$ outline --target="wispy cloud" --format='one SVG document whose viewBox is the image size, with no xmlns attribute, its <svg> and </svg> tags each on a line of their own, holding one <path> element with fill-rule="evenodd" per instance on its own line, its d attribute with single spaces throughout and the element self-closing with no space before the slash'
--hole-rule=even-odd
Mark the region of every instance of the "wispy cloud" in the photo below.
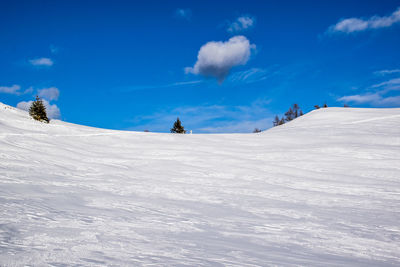
<svg viewBox="0 0 400 267">
<path fill-rule="evenodd" d="M 400 22 L 400 8 L 399 8 L 390 15 L 381 17 L 376 15 L 369 18 L 349 18 L 340 20 L 338 23 L 329 27 L 328 32 L 335 33 L 339 32 L 348 34 L 350 33 L 363 31 L 368 30 L 383 28 L 389 27 L 396 23 Z"/>
<path fill-rule="evenodd" d="M 175 88 L 192 87 L 200 84 L 204 82 L 205 81 L 199 80 L 194 80 L 192 81 L 183 81 L 171 83 L 161 84 L 157 84 L 149 85 L 151 84 L 143 85 L 136 85 L 119 88 L 122 91 L 126 92 L 139 90 L 154 89 L 162 89 Z"/>
<path fill-rule="evenodd" d="M 227 31 L 231 33 L 236 33 L 244 31 L 254 27 L 255 23 L 255 18 L 251 16 L 239 16 L 235 21 L 228 23 L 228 26 Z"/>
<path fill-rule="evenodd" d="M 380 88 L 380 92 L 384 93 L 392 91 L 397 90 L 400 88 L 400 78 L 395 78 L 376 84 L 372 85 L 371 88 Z"/>
<path fill-rule="evenodd" d="M 42 57 L 44 58 L 38 58 L 30 60 L 29 61 L 30 64 L 34 66 L 51 66 L 55 63 L 51 60 L 53 59 Z"/>
<path fill-rule="evenodd" d="M 198 53 L 197 60 L 193 67 L 184 68 L 186 73 L 199 74 L 208 77 L 213 77 L 217 79 L 219 83 L 222 83 L 228 75 L 230 71 L 233 67 L 246 64 L 250 57 L 251 53 L 256 47 L 254 44 L 250 44 L 250 42 L 245 36 L 235 36 L 224 42 L 220 41 L 212 41 L 205 44 L 201 47 Z"/>
<path fill-rule="evenodd" d="M 368 91 L 364 93 L 351 95 L 343 96 L 337 99 L 339 102 L 359 104 L 368 104 L 372 106 L 381 107 L 389 107 L 400 106 L 400 95 L 398 95 L 400 88 L 400 78 L 395 78 L 371 86 L 366 90 L 372 90 L 374 92 Z"/>
<path fill-rule="evenodd" d="M 184 107 L 174 108 L 170 110 L 163 110 L 152 115 L 140 116 L 136 117 L 131 121 L 137 125 L 129 129 L 134 130 L 142 130 L 147 129 L 151 131 L 168 132 L 176 118 L 179 116 L 186 130 L 192 130 L 196 133 L 230 133 L 234 132 L 249 133 L 253 131 L 255 127 L 262 129 L 271 127 L 272 115 L 267 108 L 269 101 L 264 99 L 255 101 L 249 105 L 230 106 L 222 105 L 205 105 Z"/>
<path fill-rule="evenodd" d="M 265 80 L 269 77 L 269 73 L 266 69 L 257 68 L 253 68 L 243 71 L 233 72 L 227 80 L 227 82 L 232 83 L 246 83 L 246 84 L 258 82 Z"/>
<path fill-rule="evenodd" d="M 399 106 L 400 104 L 400 96 L 383 96 L 382 94 L 378 93 L 367 93 L 365 94 L 360 94 L 356 95 L 344 96 L 338 99 L 338 101 L 347 103 L 366 104 L 370 104 L 374 106 L 380 106 L 384 107 L 395 106 Z"/>
<path fill-rule="evenodd" d="M 382 76 L 387 75 L 400 73 L 400 69 L 391 69 L 389 70 L 385 70 L 375 71 L 374 74 L 380 76 Z"/>
<path fill-rule="evenodd" d="M 176 9 L 175 13 L 175 17 L 187 20 L 190 20 L 192 16 L 192 12 L 191 9 L 186 9 L 178 8 L 180 9 Z"/>
</svg>

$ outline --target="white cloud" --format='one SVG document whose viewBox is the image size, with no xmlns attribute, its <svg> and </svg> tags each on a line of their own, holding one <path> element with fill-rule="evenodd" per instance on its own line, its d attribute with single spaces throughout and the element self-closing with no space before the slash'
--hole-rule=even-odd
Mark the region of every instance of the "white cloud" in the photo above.
<svg viewBox="0 0 400 267">
<path fill-rule="evenodd" d="M 338 99 L 338 101 L 347 103 L 366 104 L 370 104 L 374 106 L 385 106 L 383 107 L 392 106 L 399 106 L 400 104 L 400 96 L 384 96 L 379 93 L 368 93 L 364 94 L 360 94 L 356 95 L 344 96 Z"/>
<path fill-rule="evenodd" d="M 400 78 L 395 78 L 376 84 L 369 87 L 369 90 L 375 90 L 375 92 L 369 92 L 361 94 L 351 95 L 341 97 L 336 100 L 347 103 L 364 104 L 368 104 L 374 106 L 380 106 L 384 107 L 393 106 L 400 106 L 400 95 L 397 95 L 400 90 Z M 392 95 L 387 95 L 390 93 Z"/>
<path fill-rule="evenodd" d="M 175 16 L 178 18 L 182 18 L 188 20 L 190 20 L 192 15 L 192 13 L 191 9 L 177 9 L 175 12 Z"/>
<path fill-rule="evenodd" d="M 374 73 L 375 75 L 379 75 L 381 76 L 393 74 L 400 73 L 400 69 L 390 69 L 392 70 L 387 70 L 375 71 Z"/>
<path fill-rule="evenodd" d="M 400 78 L 393 78 L 395 79 L 391 79 L 387 81 L 383 82 L 373 85 L 372 84 L 372 88 L 385 87 L 391 87 L 400 85 Z"/>
<path fill-rule="evenodd" d="M 254 17 L 246 16 L 243 16 L 239 17 L 233 22 L 228 25 L 227 31 L 231 33 L 234 33 L 243 31 L 248 29 L 254 26 L 255 22 L 255 18 Z"/>
<path fill-rule="evenodd" d="M 349 18 L 351 19 L 346 19 L 339 22 L 334 26 L 332 30 L 338 32 L 344 32 L 348 33 L 357 31 L 361 31 L 367 29 L 368 27 L 368 22 L 365 21 L 361 19 L 353 18 Z"/>
<path fill-rule="evenodd" d="M 11 86 L 0 86 L 0 93 L 5 93 L 19 95 L 31 93 L 33 92 L 33 88 L 31 87 L 30 87 L 23 91 L 21 91 L 21 86 L 19 85 L 15 85 Z"/>
<path fill-rule="evenodd" d="M 37 58 L 35 59 L 29 60 L 30 64 L 36 66 L 51 66 L 55 63 L 49 58 Z"/>
<path fill-rule="evenodd" d="M 46 88 L 38 90 L 38 95 L 43 98 L 44 98 L 50 101 L 53 100 L 58 100 L 59 94 L 60 94 L 58 88 L 54 87 L 49 87 L 51 88 Z"/>
<path fill-rule="evenodd" d="M 207 77 L 215 77 L 221 84 L 234 66 L 245 65 L 250 57 L 252 49 L 255 49 L 255 45 L 250 43 L 246 37 L 242 36 L 234 36 L 225 42 L 219 41 L 218 42 L 214 41 L 209 42 L 202 46 L 198 52 L 197 61 L 194 66 L 185 68 L 186 73 L 200 74 Z"/>
<path fill-rule="evenodd" d="M 329 28 L 328 32 L 335 32 L 350 33 L 374 29 L 389 27 L 396 23 L 400 22 L 400 7 L 389 16 L 384 16 L 382 17 L 378 16 L 374 16 L 365 19 L 361 18 L 355 18 L 341 19 L 338 23 L 334 25 Z"/>
<path fill-rule="evenodd" d="M 43 99 L 42 101 L 46 108 L 46 111 L 48 118 L 52 119 L 56 119 L 60 118 L 60 111 L 56 104 L 50 104 L 47 100 Z M 17 104 L 17 108 L 27 111 L 29 111 L 29 109 L 33 101 L 22 101 Z"/>
<path fill-rule="evenodd" d="M 11 86 L 0 86 L 0 93 L 14 94 L 18 94 L 21 92 L 19 92 L 21 88 L 19 85 L 13 85 Z"/>
</svg>

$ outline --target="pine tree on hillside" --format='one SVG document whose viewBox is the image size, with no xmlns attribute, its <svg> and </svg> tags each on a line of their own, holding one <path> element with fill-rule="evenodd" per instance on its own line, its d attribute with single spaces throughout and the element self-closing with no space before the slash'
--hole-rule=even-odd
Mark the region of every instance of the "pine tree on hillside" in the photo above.
<svg viewBox="0 0 400 267">
<path fill-rule="evenodd" d="M 283 115 L 285 115 L 285 119 L 286 121 L 290 121 L 294 119 L 295 118 L 294 115 L 295 115 L 293 110 L 292 108 L 288 108 L 290 109 Z"/>
<path fill-rule="evenodd" d="M 299 116 L 299 112 L 300 108 L 299 108 L 298 104 L 294 103 L 296 104 L 293 104 L 293 108 L 294 118 L 297 118 Z"/>
<path fill-rule="evenodd" d="M 280 125 L 280 120 L 278 116 L 276 115 L 274 119 L 273 124 L 274 127 Z"/>
<path fill-rule="evenodd" d="M 173 128 L 170 129 L 171 133 L 176 133 L 185 134 L 186 132 L 186 131 L 182 125 L 180 120 L 179 117 L 178 117 L 176 121 L 174 123 Z"/>
<path fill-rule="evenodd" d="M 37 96 L 36 95 L 36 100 L 32 102 L 31 107 L 30 105 L 29 113 L 32 118 L 39 121 L 43 121 L 49 123 L 49 120 L 47 116 L 46 109 L 43 103 L 42 99 L 41 99 Z"/>
</svg>

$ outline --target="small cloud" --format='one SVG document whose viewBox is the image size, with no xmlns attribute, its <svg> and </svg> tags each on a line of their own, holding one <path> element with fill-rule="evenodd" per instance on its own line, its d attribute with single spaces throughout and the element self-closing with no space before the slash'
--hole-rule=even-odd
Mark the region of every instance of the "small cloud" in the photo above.
<svg viewBox="0 0 400 267">
<path fill-rule="evenodd" d="M 10 86 L 0 86 L 0 93 L 15 94 L 20 94 L 20 89 L 22 88 L 18 85 L 14 85 Z"/>
<path fill-rule="evenodd" d="M 219 83 L 222 83 L 233 67 L 246 64 L 250 57 L 251 53 L 256 47 L 254 44 L 250 44 L 249 40 L 243 36 L 234 36 L 225 42 L 219 41 L 218 42 L 214 41 L 209 42 L 202 46 L 198 52 L 197 61 L 193 67 L 185 67 L 185 73 L 199 74 L 208 77 L 215 77 Z"/>
<path fill-rule="evenodd" d="M 393 74 L 400 73 L 400 69 L 393 69 L 391 70 L 387 70 L 375 71 L 374 74 L 380 76 L 388 75 Z"/>
<path fill-rule="evenodd" d="M 51 66 L 55 63 L 49 58 L 37 58 L 35 59 L 29 60 L 29 63 L 34 66 Z"/>
<path fill-rule="evenodd" d="M 49 87 L 51 88 L 46 88 L 38 90 L 38 95 L 43 98 L 44 98 L 50 101 L 53 100 L 58 100 L 59 94 L 60 94 L 58 88 L 54 87 Z"/>
<path fill-rule="evenodd" d="M 46 108 L 46 111 L 48 118 L 52 119 L 56 119 L 60 118 L 60 111 L 56 104 L 50 104 L 47 100 L 43 99 L 43 103 Z M 17 108 L 21 109 L 22 110 L 29 111 L 30 106 L 31 106 L 33 101 L 22 101 L 17 104 Z"/>
<path fill-rule="evenodd" d="M 227 30 L 227 31 L 231 33 L 235 33 L 247 30 L 253 27 L 255 23 L 255 18 L 250 16 L 240 16 L 242 17 L 238 17 L 234 22 L 229 23 Z"/>
<path fill-rule="evenodd" d="M 175 16 L 178 18 L 187 19 L 185 20 L 190 20 L 192 16 L 192 12 L 191 9 L 177 9 L 175 12 Z"/>
<path fill-rule="evenodd" d="M 366 19 L 360 18 L 353 18 L 343 19 L 334 25 L 329 27 L 328 32 L 335 33 L 339 32 L 348 34 L 350 33 L 363 31 L 368 30 L 383 28 L 389 27 L 396 23 L 400 22 L 400 7 L 389 16 L 380 17 L 376 15 Z"/>
<path fill-rule="evenodd" d="M 59 48 L 53 45 L 50 45 L 50 52 L 53 54 L 57 54 L 59 52 Z"/>
</svg>

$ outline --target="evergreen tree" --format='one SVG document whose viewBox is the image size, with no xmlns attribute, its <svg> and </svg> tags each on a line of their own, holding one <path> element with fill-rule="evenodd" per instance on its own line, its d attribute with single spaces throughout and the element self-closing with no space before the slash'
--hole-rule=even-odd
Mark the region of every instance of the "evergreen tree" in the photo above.
<svg viewBox="0 0 400 267">
<path fill-rule="evenodd" d="M 262 131 L 258 128 L 255 128 L 253 131 L 253 133 L 259 133 Z"/>
<path fill-rule="evenodd" d="M 180 120 L 179 117 L 178 117 L 176 121 L 174 123 L 173 128 L 170 129 L 171 133 L 176 133 L 185 134 L 186 132 L 186 131 L 182 125 Z"/>
<path fill-rule="evenodd" d="M 296 104 L 293 104 L 293 108 L 294 118 L 297 118 L 299 116 L 299 112 L 300 108 L 299 108 L 298 104 L 294 103 Z"/>
<path fill-rule="evenodd" d="M 278 116 L 276 114 L 274 121 L 273 122 L 273 126 L 277 126 L 281 124 L 279 124 L 280 122 L 280 120 Z"/>
<path fill-rule="evenodd" d="M 285 121 L 284 117 L 282 117 L 278 124 L 278 125 L 282 125 L 286 122 Z"/>
<path fill-rule="evenodd" d="M 326 102 L 325 102 L 323 106 L 323 108 L 327 108 L 328 106 Z"/>
<path fill-rule="evenodd" d="M 285 113 L 285 119 L 286 121 L 290 121 L 294 119 L 294 112 L 292 108 L 290 106 L 289 110 Z"/>
<path fill-rule="evenodd" d="M 32 118 L 39 121 L 43 121 L 49 123 L 49 120 L 47 116 L 46 109 L 43 103 L 42 99 L 41 99 L 37 96 L 36 95 L 36 100 L 32 102 L 31 107 L 30 105 L 29 113 Z"/>
</svg>

